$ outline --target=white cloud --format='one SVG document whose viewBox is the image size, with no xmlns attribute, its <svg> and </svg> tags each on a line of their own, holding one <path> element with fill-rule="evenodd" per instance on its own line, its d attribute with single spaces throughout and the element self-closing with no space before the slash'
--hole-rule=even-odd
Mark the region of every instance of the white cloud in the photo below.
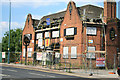
<svg viewBox="0 0 120 80">
<path fill-rule="evenodd" d="M 0 43 L 2 39 L 2 37 L 3 37 L 5 32 L 9 31 L 9 23 L 7 22 L 0 22 L 0 31 L 2 35 L 0 35 Z M 22 28 L 23 30 L 24 24 L 25 23 L 12 22 L 11 25 L 11 29 L 13 29 Z"/>
<path fill-rule="evenodd" d="M 40 20 L 42 16 L 36 15 L 32 15 L 33 20 L 34 19 L 36 19 Z"/>
</svg>

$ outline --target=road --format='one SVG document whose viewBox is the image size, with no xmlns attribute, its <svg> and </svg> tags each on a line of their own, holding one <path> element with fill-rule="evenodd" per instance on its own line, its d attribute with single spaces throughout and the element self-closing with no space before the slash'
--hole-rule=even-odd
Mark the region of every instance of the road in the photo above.
<svg viewBox="0 0 120 80">
<path fill-rule="evenodd" d="M 0 73 L 0 76 L 2 76 L 3 80 L 15 80 L 13 79 L 17 80 L 15 79 L 24 80 L 22 79 L 27 80 L 38 80 L 36 79 L 41 80 L 39 79 L 45 80 L 49 79 L 54 80 L 58 79 L 59 80 L 63 80 L 63 79 L 67 80 L 65 79 L 70 80 L 106 80 L 104 79 L 99 79 L 85 78 L 73 76 L 59 74 L 55 73 L 51 73 L 39 71 L 26 69 L 12 67 L 4 66 L 0 66 L 0 71 L 2 71 L 2 73 Z M 114 80 L 112 79 L 105 79 L 108 80 Z M 113 79 L 116 80 L 118 79 Z"/>
</svg>

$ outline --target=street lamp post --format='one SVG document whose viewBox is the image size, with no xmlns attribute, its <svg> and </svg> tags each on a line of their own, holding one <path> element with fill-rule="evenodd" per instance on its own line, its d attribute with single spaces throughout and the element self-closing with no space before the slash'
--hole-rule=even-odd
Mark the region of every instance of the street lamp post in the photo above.
<svg viewBox="0 0 120 80">
<path fill-rule="evenodd" d="M 10 62 L 9 63 L 10 52 L 10 33 L 11 21 L 11 2 L 10 0 L 10 4 L 9 17 L 9 36 L 8 49 L 8 65 Z"/>
</svg>

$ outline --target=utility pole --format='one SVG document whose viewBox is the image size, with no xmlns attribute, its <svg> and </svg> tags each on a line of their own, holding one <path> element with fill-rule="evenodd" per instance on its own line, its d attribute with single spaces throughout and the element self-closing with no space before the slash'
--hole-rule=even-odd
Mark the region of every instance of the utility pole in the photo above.
<svg viewBox="0 0 120 80">
<path fill-rule="evenodd" d="M 9 9 L 10 7 L 9 14 L 9 36 L 8 49 L 8 65 L 10 62 L 9 63 L 10 51 L 10 33 L 11 21 L 11 0 L 10 2 L 10 6 Z"/>
</svg>

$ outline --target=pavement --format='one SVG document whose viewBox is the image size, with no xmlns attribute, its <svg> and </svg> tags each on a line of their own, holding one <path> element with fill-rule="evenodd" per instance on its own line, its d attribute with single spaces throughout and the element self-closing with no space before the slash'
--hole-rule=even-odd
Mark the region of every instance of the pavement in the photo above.
<svg viewBox="0 0 120 80">
<path fill-rule="evenodd" d="M 79 69 L 71 70 L 72 73 L 69 73 L 64 70 L 57 70 L 41 67 L 43 66 L 34 66 L 30 65 L 18 64 L 11 64 L 13 63 L 9 64 L 5 63 L 0 63 L 0 65 L 5 66 L 7 66 L 12 67 L 25 69 L 34 70 L 45 72 L 50 73 L 54 73 L 62 75 L 74 76 L 78 77 L 89 78 L 96 78 L 94 79 L 99 78 L 97 79 L 103 78 L 107 78 L 105 79 L 110 78 L 109 80 L 114 80 L 115 79 L 120 80 L 120 77 L 118 75 L 116 70 L 115 69 L 116 74 L 109 74 L 109 72 L 113 72 L 113 70 L 97 70 L 99 69 L 95 70 L 96 69 L 89 71 L 91 70 L 87 70 Z M 93 75 L 91 76 L 89 76 L 92 71 Z"/>
</svg>

